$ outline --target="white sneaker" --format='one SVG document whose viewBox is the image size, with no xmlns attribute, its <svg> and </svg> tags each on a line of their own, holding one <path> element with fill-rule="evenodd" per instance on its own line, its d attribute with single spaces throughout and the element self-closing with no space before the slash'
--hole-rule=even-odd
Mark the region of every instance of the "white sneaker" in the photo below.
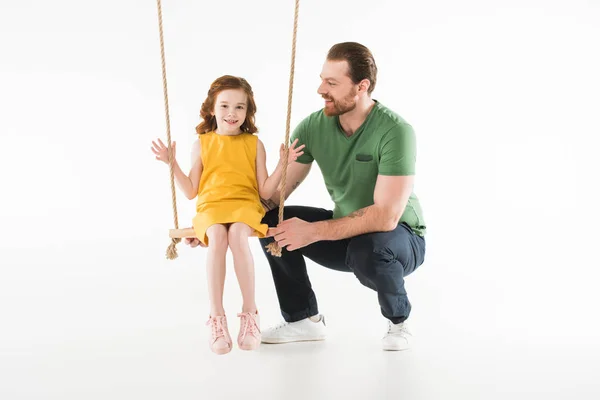
<svg viewBox="0 0 600 400">
<path fill-rule="evenodd" d="M 409 337 L 413 335 L 407 330 L 406 322 L 395 324 L 388 320 L 388 330 L 386 334 L 382 340 L 383 350 L 394 351 L 405 350 L 409 348 Z"/>
<path fill-rule="evenodd" d="M 295 322 L 290 323 L 284 322 L 272 328 L 262 331 L 262 343 L 278 344 L 292 342 L 309 341 L 318 341 L 326 339 L 326 332 L 325 317 L 322 315 L 318 315 Z"/>
</svg>

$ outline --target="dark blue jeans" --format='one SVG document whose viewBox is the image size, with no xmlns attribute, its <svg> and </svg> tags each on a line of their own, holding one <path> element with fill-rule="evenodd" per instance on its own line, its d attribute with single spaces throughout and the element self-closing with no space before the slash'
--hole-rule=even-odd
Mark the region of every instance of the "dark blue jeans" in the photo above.
<svg viewBox="0 0 600 400">
<path fill-rule="evenodd" d="M 395 230 L 388 232 L 375 232 L 337 241 L 320 241 L 294 251 L 283 249 L 281 257 L 274 257 L 264 248 L 275 239 L 271 238 L 260 239 L 261 244 L 270 265 L 283 318 L 288 322 L 293 322 L 318 314 L 317 301 L 308 276 L 304 256 L 318 264 L 337 271 L 352 272 L 363 285 L 377 292 L 382 315 L 394 323 L 401 323 L 409 317 L 411 306 L 405 289 L 404 278 L 423 263 L 426 248 L 424 238 L 415 234 L 407 224 L 400 223 Z M 285 206 L 284 211 L 284 219 L 296 217 L 309 222 L 313 222 L 331 219 L 333 215 L 332 211 L 317 208 L 297 206 Z M 278 209 L 273 209 L 265 215 L 263 222 L 274 228 L 278 222 Z"/>
</svg>

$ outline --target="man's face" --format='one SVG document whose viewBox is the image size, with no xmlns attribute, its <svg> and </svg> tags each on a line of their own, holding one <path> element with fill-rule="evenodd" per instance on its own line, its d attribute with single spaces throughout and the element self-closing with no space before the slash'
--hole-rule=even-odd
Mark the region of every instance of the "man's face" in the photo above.
<svg viewBox="0 0 600 400">
<path fill-rule="evenodd" d="M 325 99 L 324 113 L 328 116 L 338 116 L 353 110 L 356 106 L 358 98 L 358 85 L 353 83 L 348 74 L 349 69 L 347 61 L 332 61 L 328 60 L 323 64 L 322 72 L 320 76 L 322 81 L 318 89 L 318 93 Z"/>
</svg>

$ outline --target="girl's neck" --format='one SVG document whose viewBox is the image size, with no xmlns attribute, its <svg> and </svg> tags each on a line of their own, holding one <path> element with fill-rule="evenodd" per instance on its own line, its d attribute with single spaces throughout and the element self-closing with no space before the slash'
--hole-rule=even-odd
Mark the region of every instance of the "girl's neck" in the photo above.
<svg viewBox="0 0 600 400">
<path fill-rule="evenodd" d="M 236 132 L 231 132 L 225 133 L 221 132 L 218 128 L 215 130 L 215 134 L 216 133 L 223 136 L 236 136 L 242 133 L 241 129 Z"/>
</svg>

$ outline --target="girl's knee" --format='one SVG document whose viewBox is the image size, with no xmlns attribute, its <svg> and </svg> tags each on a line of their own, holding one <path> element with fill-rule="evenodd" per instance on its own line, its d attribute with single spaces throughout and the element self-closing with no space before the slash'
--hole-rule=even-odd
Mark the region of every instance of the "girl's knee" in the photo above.
<svg viewBox="0 0 600 400">
<path fill-rule="evenodd" d="M 216 249 L 220 249 L 227 248 L 228 244 L 228 233 L 227 229 L 224 225 L 216 224 L 211 226 L 207 229 L 206 233 L 209 240 L 209 248 L 212 247 Z"/>
<path fill-rule="evenodd" d="M 239 248 L 248 244 L 248 239 L 252 233 L 252 228 L 244 223 L 235 223 L 230 226 L 228 233 L 228 243 L 232 249 Z"/>
</svg>

